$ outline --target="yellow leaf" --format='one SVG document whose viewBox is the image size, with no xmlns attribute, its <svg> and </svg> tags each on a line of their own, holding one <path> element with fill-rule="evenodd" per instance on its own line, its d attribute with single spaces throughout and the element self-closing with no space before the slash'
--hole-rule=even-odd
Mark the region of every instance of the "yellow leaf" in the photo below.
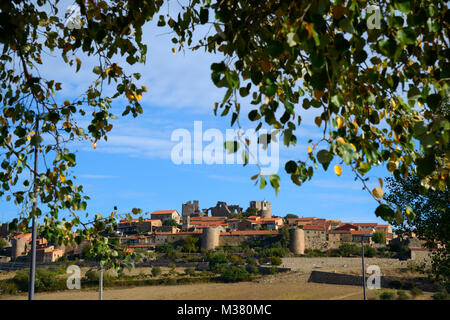
<svg viewBox="0 0 450 320">
<path fill-rule="evenodd" d="M 336 121 L 338 129 L 342 127 L 344 123 L 344 119 L 343 118 L 339 116 L 339 117 L 336 118 Z"/>
<path fill-rule="evenodd" d="M 382 198 L 384 194 L 383 190 L 380 188 L 377 187 L 372 190 L 372 195 L 377 198 Z"/>
<path fill-rule="evenodd" d="M 311 147 L 308 147 L 308 153 L 312 153 L 312 151 L 313 151 Z"/>
<path fill-rule="evenodd" d="M 304 23 L 302 23 L 306 30 L 307 30 L 308 34 L 308 39 L 311 39 L 313 37 L 314 33 L 314 24 L 312 23 L 308 23 L 304 21 L 302 22 Z"/>
<path fill-rule="evenodd" d="M 95 150 L 96 148 L 97 147 L 95 142 L 93 142 L 92 145 Z"/>
<path fill-rule="evenodd" d="M 63 183 L 65 180 L 65 176 L 61 174 L 60 177 L 60 181 Z"/>
<path fill-rule="evenodd" d="M 334 170 L 335 174 L 338 176 L 340 176 L 341 175 L 343 170 L 342 169 L 339 165 L 335 165 Z"/>
<path fill-rule="evenodd" d="M 70 104 L 71 103 L 67 100 L 65 100 L 64 103 L 65 106 L 69 106 Z"/>
<path fill-rule="evenodd" d="M 142 97 L 142 94 L 137 94 L 136 97 L 138 101 L 140 101 Z"/>
<path fill-rule="evenodd" d="M 379 183 L 381 188 L 383 188 L 383 180 L 380 178 L 378 178 Z"/>
<path fill-rule="evenodd" d="M 176 54 L 176 49 L 174 48 L 172 48 L 172 52 L 175 56 Z"/>
<path fill-rule="evenodd" d="M 335 140 L 343 144 L 345 144 L 346 143 L 344 139 L 341 137 L 339 137 Z"/>
<path fill-rule="evenodd" d="M 391 100 L 393 108 L 397 107 L 396 106 L 396 103 L 394 99 Z"/>
<path fill-rule="evenodd" d="M 112 69 L 113 68 L 108 68 L 105 70 L 106 74 L 110 74 L 109 73 Z"/>
<path fill-rule="evenodd" d="M 317 126 L 320 127 L 322 120 L 320 116 L 316 116 L 314 121 Z"/>
<path fill-rule="evenodd" d="M 355 145 L 354 144 L 350 144 L 350 145 L 355 152 L 357 151 L 357 149 Z"/>
</svg>

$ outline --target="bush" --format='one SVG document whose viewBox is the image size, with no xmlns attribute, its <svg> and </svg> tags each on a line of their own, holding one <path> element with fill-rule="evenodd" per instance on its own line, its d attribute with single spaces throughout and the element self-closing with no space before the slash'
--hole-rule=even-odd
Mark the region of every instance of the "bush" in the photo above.
<svg viewBox="0 0 450 320">
<path fill-rule="evenodd" d="M 375 257 L 377 252 L 373 247 L 369 246 L 365 246 L 364 249 L 364 255 L 367 257 Z"/>
<path fill-rule="evenodd" d="M 254 274 L 259 274 L 259 270 L 257 266 L 253 265 L 248 265 L 247 268 L 246 268 L 249 273 Z"/>
<path fill-rule="evenodd" d="M 258 263 L 256 258 L 252 257 L 248 257 L 246 261 L 246 263 L 250 266 L 256 266 L 257 264 Z"/>
<path fill-rule="evenodd" d="M 380 299 L 383 300 L 394 300 L 395 296 L 395 293 L 390 291 L 383 291 L 380 295 Z"/>
<path fill-rule="evenodd" d="M 360 255 L 361 251 L 360 247 L 359 247 L 355 244 L 347 243 L 345 243 L 339 246 L 339 252 L 341 256 L 347 257 L 352 256 L 356 256 Z"/>
<path fill-rule="evenodd" d="M 157 267 L 153 267 L 151 273 L 153 274 L 151 275 L 155 277 L 159 276 L 162 272 L 160 267 L 156 266 Z"/>
<path fill-rule="evenodd" d="M 448 292 L 444 289 L 441 290 L 441 291 L 434 293 L 432 297 L 433 297 L 434 300 L 449 300 L 450 297 L 449 296 Z"/>
<path fill-rule="evenodd" d="M 419 288 L 415 286 L 409 290 L 410 293 L 413 298 L 417 297 L 418 296 L 423 294 L 423 291 Z"/>
<path fill-rule="evenodd" d="M 396 289 L 401 289 L 403 284 L 401 281 L 397 280 L 394 280 L 389 282 L 389 287 Z"/>
<path fill-rule="evenodd" d="M 242 266 L 225 266 L 221 267 L 219 272 L 221 275 L 222 279 L 226 282 L 233 282 L 246 281 L 251 280 L 252 277 L 250 273 Z"/>
<path fill-rule="evenodd" d="M 245 260 L 241 257 L 234 255 L 230 257 L 230 262 L 236 265 L 243 265 L 245 264 Z"/>
<path fill-rule="evenodd" d="M 386 243 L 386 238 L 384 233 L 382 232 L 377 231 L 372 234 L 372 238 L 375 243 L 382 244 Z"/>
<path fill-rule="evenodd" d="M 405 291 L 401 290 L 400 290 L 398 291 L 397 292 L 397 300 L 408 300 L 408 296 Z"/>
<path fill-rule="evenodd" d="M 271 257 L 271 264 L 274 266 L 278 266 L 282 264 L 282 259 L 278 257 L 274 256 L 275 257 Z"/>
<path fill-rule="evenodd" d="M 211 252 L 207 254 L 207 260 L 209 263 L 211 269 L 214 269 L 217 265 L 221 264 L 228 263 L 227 257 L 226 253 L 222 252 Z"/>
<path fill-rule="evenodd" d="M 191 276 L 195 275 L 195 268 L 191 267 L 188 267 L 187 269 L 186 267 L 184 271 L 186 275 Z"/>
<path fill-rule="evenodd" d="M 260 251 L 259 256 L 262 257 L 272 257 L 274 256 L 279 257 L 281 258 L 286 256 L 288 251 L 288 249 L 284 248 L 268 248 Z"/>
</svg>

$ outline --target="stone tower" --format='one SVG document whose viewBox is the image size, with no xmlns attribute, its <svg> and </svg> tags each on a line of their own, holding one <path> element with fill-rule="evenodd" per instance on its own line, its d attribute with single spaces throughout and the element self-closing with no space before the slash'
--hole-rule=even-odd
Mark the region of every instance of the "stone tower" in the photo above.
<svg viewBox="0 0 450 320">
<path fill-rule="evenodd" d="M 290 230 L 290 249 L 292 253 L 297 254 L 304 254 L 305 248 L 305 239 L 304 230 L 302 229 L 296 228 Z"/>
<path fill-rule="evenodd" d="M 214 250 L 219 244 L 219 237 L 220 233 L 219 228 L 208 227 L 208 228 L 203 229 L 203 232 L 201 242 L 201 249 L 206 250 Z"/>
</svg>

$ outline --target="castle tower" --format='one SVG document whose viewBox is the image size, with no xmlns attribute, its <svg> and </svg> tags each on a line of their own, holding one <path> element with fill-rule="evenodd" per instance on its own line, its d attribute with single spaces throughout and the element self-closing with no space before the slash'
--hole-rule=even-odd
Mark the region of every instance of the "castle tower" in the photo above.
<svg viewBox="0 0 450 320">
<path fill-rule="evenodd" d="M 305 239 L 304 230 L 302 229 L 296 228 L 290 230 L 290 249 L 292 253 L 297 254 L 304 254 L 305 248 Z"/>
<path fill-rule="evenodd" d="M 219 244 L 219 238 L 220 232 L 218 228 L 209 227 L 204 229 L 203 228 L 203 232 L 201 242 L 201 249 L 208 250 L 214 250 Z"/>
</svg>

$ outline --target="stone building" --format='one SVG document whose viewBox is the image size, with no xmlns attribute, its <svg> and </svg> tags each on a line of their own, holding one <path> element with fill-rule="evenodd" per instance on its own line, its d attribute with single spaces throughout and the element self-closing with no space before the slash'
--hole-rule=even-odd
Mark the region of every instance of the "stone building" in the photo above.
<svg viewBox="0 0 450 320">
<path fill-rule="evenodd" d="M 327 233 L 326 235 L 327 229 L 325 225 L 304 225 L 303 228 L 305 236 L 305 248 L 308 249 L 315 249 L 324 250 L 328 248 Z"/>
<path fill-rule="evenodd" d="M 192 201 L 194 202 L 188 201 L 187 203 L 183 203 L 182 206 L 182 217 L 191 216 L 200 217 L 208 215 L 206 214 L 208 213 L 203 210 L 201 211 L 199 207 L 199 201 L 197 200 Z"/>
<path fill-rule="evenodd" d="M 250 208 L 258 210 L 257 211 L 258 215 L 259 215 L 263 218 L 272 218 L 271 205 L 268 201 L 264 200 L 262 201 L 251 201 L 250 204 Z"/>
<path fill-rule="evenodd" d="M 220 202 L 220 201 L 215 205 L 217 206 L 207 209 L 211 211 L 211 215 L 215 217 L 223 217 L 232 218 L 232 214 L 238 214 L 242 212 L 242 208 L 238 205 L 229 205 L 228 206 L 226 202 Z"/>
<path fill-rule="evenodd" d="M 132 219 L 131 221 L 128 219 L 122 219 L 118 224 L 116 230 L 123 234 L 151 233 L 156 228 L 162 226 L 162 221 L 158 219 L 147 219 L 140 221 L 137 219 Z"/>
<path fill-rule="evenodd" d="M 163 222 L 168 219 L 172 219 L 176 221 L 178 224 L 180 221 L 180 216 L 177 210 L 159 210 L 151 213 L 151 219 L 160 220 Z"/>
</svg>

